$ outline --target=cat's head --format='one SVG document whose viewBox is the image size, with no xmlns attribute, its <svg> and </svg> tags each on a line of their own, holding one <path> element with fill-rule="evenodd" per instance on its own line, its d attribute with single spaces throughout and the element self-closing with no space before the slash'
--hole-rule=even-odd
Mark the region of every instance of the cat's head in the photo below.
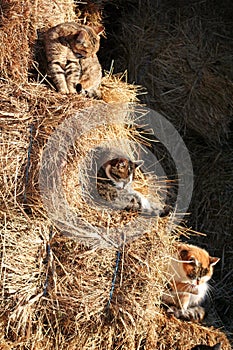
<svg viewBox="0 0 233 350">
<path fill-rule="evenodd" d="M 70 46 L 75 55 L 80 58 L 84 58 L 93 56 L 99 50 L 100 40 L 100 34 L 104 31 L 104 27 L 102 26 L 95 26 L 95 27 L 83 25 L 77 31 L 77 33 L 70 38 Z"/>
<path fill-rule="evenodd" d="M 115 186 L 119 188 L 123 188 L 128 184 L 129 184 L 133 181 L 135 173 L 136 168 L 140 167 L 143 163 L 143 161 L 141 160 L 134 162 L 128 159 L 124 158 L 117 158 L 110 160 L 103 165 L 104 170 L 107 177 L 108 178 L 113 182 Z"/>
<path fill-rule="evenodd" d="M 221 350 L 221 343 L 218 343 L 213 346 L 201 345 L 197 345 L 190 350 L 209 350 L 207 349 L 211 350 L 209 349 L 216 350 Z"/>
<path fill-rule="evenodd" d="M 178 244 L 178 254 L 179 258 L 182 262 L 183 271 L 185 275 L 192 285 L 200 285 L 207 282 L 212 276 L 213 272 L 213 267 L 220 259 L 216 257 L 211 257 L 206 250 L 200 248 L 196 246 L 187 244 Z"/>
</svg>

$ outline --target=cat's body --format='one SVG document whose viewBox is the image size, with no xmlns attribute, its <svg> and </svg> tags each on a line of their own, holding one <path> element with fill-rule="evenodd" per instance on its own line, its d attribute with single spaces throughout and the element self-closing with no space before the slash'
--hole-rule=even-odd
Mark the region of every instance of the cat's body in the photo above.
<svg viewBox="0 0 233 350">
<path fill-rule="evenodd" d="M 96 54 L 99 49 L 100 41 L 100 34 L 103 30 L 103 27 L 94 27 L 78 24 L 74 22 L 66 22 L 49 29 L 45 34 L 45 47 L 48 66 L 48 75 L 50 76 L 59 92 L 65 94 L 81 92 L 86 94 L 91 97 L 94 96 L 100 97 L 100 92 L 99 88 L 102 76 L 102 70 Z"/>
<path fill-rule="evenodd" d="M 151 205 L 147 198 L 146 198 L 140 193 L 132 188 L 132 183 L 134 179 L 135 173 L 136 168 L 141 166 L 143 163 L 143 161 L 133 162 L 125 158 L 115 158 L 105 163 L 99 170 L 97 176 L 97 189 L 101 197 L 103 197 L 106 201 L 110 202 L 114 209 L 119 209 L 135 211 L 139 211 L 144 214 L 153 215 L 153 210 Z"/>
<path fill-rule="evenodd" d="M 212 350 L 210 349 L 215 350 L 220 350 L 221 348 L 221 343 L 218 343 L 213 346 L 201 345 L 197 345 L 190 350 Z"/>
<path fill-rule="evenodd" d="M 177 245 L 177 252 L 171 260 L 169 268 L 169 287 L 163 296 L 163 302 L 170 307 L 168 311 L 173 314 L 178 318 L 186 320 L 201 321 L 205 315 L 205 309 L 200 305 L 204 300 L 207 294 L 208 288 L 208 282 L 212 276 L 213 272 L 213 267 L 219 260 L 220 258 L 210 257 L 207 251 L 195 246 L 181 243 Z"/>
</svg>

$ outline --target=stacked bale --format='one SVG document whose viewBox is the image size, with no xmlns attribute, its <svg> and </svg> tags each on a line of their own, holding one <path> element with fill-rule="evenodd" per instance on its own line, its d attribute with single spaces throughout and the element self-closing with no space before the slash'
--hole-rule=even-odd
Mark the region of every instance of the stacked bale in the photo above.
<svg viewBox="0 0 233 350">
<path fill-rule="evenodd" d="M 94 347 L 98 349 L 136 349 L 141 346 L 151 350 L 160 347 L 188 350 L 192 346 L 198 343 L 213 344 L 218 341 L 222 342 L 224 350 L 229 350 L 230 346 L 224 334 L 217 330 L 190 323 L 184 323 L 174 318 L 169 319 L 159 307 L 161 294 L 166 281 L 164 270 L 168 255 L 172 245 L 172 239 L 165 233 L 161 239 L 164 229 L 164 223 L 160 222 L 158 229 L 149 232 L 139 239 L 126 246 L 119 265 L 114 294 L 110 300 L 110 293 L 116 261 L 116 253 L 109 249 L 90 250 L 52 230 L 50 224 L 47 220 L 29 216 L 13 208 L 5 217 L 4 234 L 1 244 L 2 258 L 3 291 L 1 305 L 1 321 L 6 333 L 1 335 L 1 346 L 7 345 L 9 349 L 23 349 L 28 348 L 45 349 L 90 349 Z"/>
</svg>

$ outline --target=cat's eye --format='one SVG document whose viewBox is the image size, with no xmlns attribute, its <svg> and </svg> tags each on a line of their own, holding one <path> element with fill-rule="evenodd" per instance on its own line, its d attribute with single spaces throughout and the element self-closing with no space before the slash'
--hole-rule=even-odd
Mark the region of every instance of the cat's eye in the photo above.
<svg viewBox="0 0 233 350">
<path fill-rule="evenodd" d="M 209 271 L 207 268 L 203 268 L 205 269 L 202 269 L 201 273 L 201 277 L 203 277 L 207 275 Z"/>
</svg>

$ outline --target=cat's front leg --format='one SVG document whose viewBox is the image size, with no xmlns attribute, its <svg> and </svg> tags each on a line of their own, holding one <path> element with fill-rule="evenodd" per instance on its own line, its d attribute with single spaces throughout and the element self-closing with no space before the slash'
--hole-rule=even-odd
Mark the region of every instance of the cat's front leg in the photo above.
<svg viewBox="0 0 233 350">
<path fill-rule="evenodd" d="M 53 81 L 57 89 L 57 91 L 63 94 L 69 94 L 69 90 L 67 86 L 65 72 L 60 63 L 56 62 L 52 62 L 48 64 L 48 67 L 49 75 Z"/>
<path fill-rule="evenodd" d="M 79 61 L 67 61 L 66 68 L 65 67 L 66 77 L 66 81 L 69 93 L 71 94 L 75 94 L 80 92 L 82 91 L 82 87 L 80 83 L 81 71 L 81 67 Z"/>
<path fill-rule="evenodd" d="M 165 305 L 169 306 L 168 312 L 170 312 L 174 309 L 175 310 L 180 309 L 185 310 L 188 308 L 190 301 L 190 293 L 181 292 L 181 293 L 176 290 L 177 291 L 170 290 L 166 290 L 166 291 L 163 295 L 162 300 Z"/>
<path fill-rule="evenodd" d="M 203 319 L 205 315 L 205 310 L 203 307 L 199 306 L 190 307 L 191 293 L 176 292 L 172 292 L 173 298 L 173 305 L 169 306 L 167 311 L 169 314 L 173 314 L 176 318 L 188 321 L 201 322 Z"/>
</svg>

